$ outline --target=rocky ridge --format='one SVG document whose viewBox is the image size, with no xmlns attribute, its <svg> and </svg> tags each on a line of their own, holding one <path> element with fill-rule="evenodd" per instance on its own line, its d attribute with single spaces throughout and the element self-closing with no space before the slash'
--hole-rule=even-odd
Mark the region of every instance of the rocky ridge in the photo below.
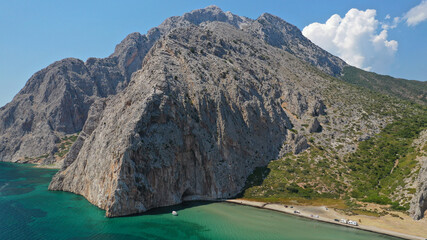
<svg viewBox="0 0 427 240">
<path fill-rule="evenodd" d="M 318 47 L 305 38 L 296 27 L 270 14 L 264 14 L 256 20 L 238 16 L 228 12 L 224 12 L 216 6 L 210 6 L 204 9 L 195 10 L 182 16 L 168 18 L 159 26 L 149 30 L 147 34 L 133 33 L 127 36 L 121 43 L 117 45 L 114 53 L 106 58 L 90 58 L 85 62 L 72 58 L 61 60 L 38 72 L 29 79 L 26 85 L 15 97 L 13 101 L 0 109 L 0 161 L 26 162 L 36 159 L 45 159 L 44 155 L 50 158 L 58 151 L 57 146 L 63 136 L 78 133 L 83 127 L 90 107 L 93 102 L 99 99 L 114 95 L 126 88 L 133 72 L 141 68 L 142 61 L 149 50 L 159 38 L 175 28 L 203 24 L 215 21 L 223 22 L 261 38 L 271 45 L 281 48 L 312 64 L 330 74 L 335 75 L 346 65 L 343 61 Z"/>
<path fill-rule="evenodd" d="M 380 93 L 385 94 L 414 102 L 423 105 L 427 105 L 427 81 L 422 82 L 422 81 L 409 80 L 396 78 L 389 76 L 377 74 L 372 72 L 368 72 L 358 68 L 350 66 L 345 66 L 342 70 L 340 78 L 345 81 L 350 83 L 370 89 Z"/>
<path fill-rule="evenodd" d="M 76 59 L 70 58 L 59 61 L 36 73 L 30 78 L 25 86 L 15 97 L 13 101 L 0 109 L 0 157 L 0 161 L 26 162 L 44 155 L 52 157 L 58 151 L 57 144 L 66 135 L 79 133 L 86 122 L 88 111 L 94 101 L 113 95 L 123 90 L 130 79 L 130 75 L 135 69 L 134 65 L 140 65 L 142 60 L 128 55 L 130 54 L 119 49 L 114 56 L 103 59 L 89 58 L 86 62 Z M 132 44 L 128 49 L 135 48 L 140 50 L 134 50 L 140 54 L 145 51 Z"/>
</svg>

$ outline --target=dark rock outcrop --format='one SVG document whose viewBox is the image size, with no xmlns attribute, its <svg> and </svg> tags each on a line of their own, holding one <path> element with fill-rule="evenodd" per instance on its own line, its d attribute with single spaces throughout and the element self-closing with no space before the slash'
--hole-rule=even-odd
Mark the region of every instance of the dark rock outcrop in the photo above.
<svg viewBox="0 0 427 240">
<path fill-rule="evenodd" d="M 313 120 L 309 127 L 309 131 L 310 133 L 321 132 L 322 130 L 322 125 L 321 127 L 320 123 L 317 118 L 313 118 L 315 119 Z"/>
<path fill-rule="evenodd" d="M 279 156 L 279 157 L 283 157 L 285 154 L 289 153 L 298 154 L 309 148 L 309 145 L 305 136 L 300 134 L 290 133 L 289 137 L 287 139 L 283 144 L 280 151 Z"/>
</svg>

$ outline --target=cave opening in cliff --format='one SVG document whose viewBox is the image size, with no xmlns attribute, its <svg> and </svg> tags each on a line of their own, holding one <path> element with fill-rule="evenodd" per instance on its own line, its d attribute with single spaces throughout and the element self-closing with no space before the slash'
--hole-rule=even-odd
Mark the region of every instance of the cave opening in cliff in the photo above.
<svg viewBox="0 0 427 240">
<path fill-rule="evenodd" d="M 190 197 L 194 195 L 194 194 L 191 190 L 190 188 L 187 188 L 184 192 L 181 197 L 181 199 L 185 201 L 185 200 L 189 200 L 191 199 L 187 199 Z"/>
</svg>

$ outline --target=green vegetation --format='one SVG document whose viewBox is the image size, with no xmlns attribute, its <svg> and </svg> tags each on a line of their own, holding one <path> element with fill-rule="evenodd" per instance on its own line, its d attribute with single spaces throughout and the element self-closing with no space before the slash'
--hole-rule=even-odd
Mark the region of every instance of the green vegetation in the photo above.
<svg viewBox="0 0 427 240">
<path fill-rule="evenodd" d="M 368 72 L 354 67 L 348 66 L 343 69 L 343 74 L 341 79 L 352 84 L 370 89 L 381 93 L 386 94 L 397 97 L 403 99 L 410 100 L 422 104 L 427 104 L 427 82 L 413 81 L 402 79 L 394 78 L 390 76 L 382 75 L 377 74 L 372 72 Z"/>
<path fill-rule="evenodd" d="M 381 213 L 380 213 L 377 211 L 368 210 L 364 209 L 354 209 L 350 210 L 353 214 L 369 216 L 378 217 L 385 215 L 387 214 L 383 212 Z"/>
<path fill-rule="evenodd" d="M 42 155 L 36 158 L 37 159 L 44 159 L 48 157 L 49 155 L 50 154 L 46 154 Z"/>
<path fill-rule="evenodd" d="M 298 134 L 298 131 L 297 130 L 292 128 L 293 129 L 289 129 L 289 131 L 294 132 L 292 133 Z"/>
<path fill-rule="evenodd" d="M 354 186 L 351 196 L 367 202 L 372 202 L 380 204 L 392 204 L 392 208 L 399 210 L 407 209 L 407 206 L 400 206 L 396 203 L 392 202 L 388 197 L 395 191 L 397 187 L 404 185 L 404 179 L 408 177 L 411 172 L 417 165 L 415 158 L 417 154 L 416 150 L 412 145 L 413 140 L 417 137 L 422 130 L 427 129 L 427 111 L 425 110 L 415 115 L 410 115 L 404 118 L 399 119 L 388 125 L 375 137 L 360 143 L 357 151 L 349 155 L 345 161 L 351 170 L 350 175 Z"/>
<path fill-rule="evenodd" d="M 69 151 L 73 143 L 77 140 L 79 133 L 72 135 L 63 137 L 58 145 L 58 150 L 55 154 L 55 156 L 62 158 L 66 156 L 66 155 Z"/>
<path fill-rule="evenodd" d="M 340 144 L 334 149 L 326 149 L 321 146 L 316 146 L 314 139 L 310 138 L 311 148 L 298 155 L 289 154 L 280 159 L 272 161 L 265 167 L 259 167 L 248 177 L 242 197 L 261 201 L 285 203 L 291 202 L 314 202 L 324 199 L 338 200 L 347 199 L 346 205 L 348 210 L 356 214 L 365 211 L 359 206 L 352 206 L 352 202 L 356 200 L 386 205 L 392 210 L 405 211 L 409 209 L 409 202 L 391 200 L 392 195 L 398 187 L 404 186 L 404 179 L 408 177 L 418 165 L 415 159 L 419 152 L 412 146 L 412 142 L 418 137 L 420 132 L 427 128 L 427 107 L 414 105 L 410 110 L 401 110 L 401 115 L 396 115 L 394 121 L 386 126 L 378 135 L 367 140 L 360 142 L 356 151 L 341 158 L 336 155 L 336 151 L 344 146 Z M 382 214 L 375 212 L 366 212 L 365 215 L 377 215 Z M 415 189 L 406 189 L 410 193 L 414 193 Z"/>
<path fill-rule="evenodd" d="M 243 194 L 243 198 L 250 198 L 263 199 L 268 198 L 271 200 L 282 201 L 289 198 L 310 200 L 321 199 L 337 199 L 340 195 L 339 193 L 343 191 L 342 184 L 336 178 L 335 170 L 327 167 L 330 164 L 324 155 L 325 151 L 314 147 L 311 150 L 300 154 L 296 156 L 288 155 L 278 160 L 272 161 L 265 168 L 256 168 L 254 172 L 248 177 L 245 190 Z"/>
<path fill-rule="evenodd" d="M 332 81 L 323 90 L 325 105 L 329 107 L 328 116 L 351 118 L 356 115 L 358 120 L 347 122 L 344 127 L 323 124 L 324 129 L 338 133 L 335 138 L 326 136 L 322 136 L 326 142 L 335 142 L 335 144 L 326 144 L 314 134 L 305 135 L 311 147 L 307 150 L 297 155 L 289 154 L 280 159 L 272 161 L 266 166 L 262 168 L 257 168 L 247 180 L 242 197 L 261 201 L 286 203 L 293 202 L 314 202 L 326 199 L 337 201 L 345 201 L 346 209 L 355 213 L 361 213 L 366 210 L 361 206 L 352 206 L 354 202 L 370 202 L 385 205 L 386 209 L 404 211 L 408 209 L 408 200 L 403 192 L 413 194 L 415 190 L 410 188 L 405 189 L 405 179 L 414 176 L 419 165 L 415 158 L 421 153 L 412 144 L 422 130 L 427 129 L 427 107 L 416 103 L 424 104 L 427 96 L 427 84 L 416 81 L 409 81 L 371 73 L 352 67 L 346 67 L 340 80 L 327 75 L 313 68 L 319 75 Z M 357 139 L 365 139 L 366 128 L 370 128 L 382 128 L 381 132 L 370 139 L 357 142 Z M 296 134 L 307 134 L 304 130 L 308 125 L 303 123 L 300 128 L 288 130 Z M 355 152 L 345 155 L 352 143 L 358 144 Z M 378 215 L 382 213 L 367 210 L 366 215 Z M 338 102 L 345 108 L 334 109 Z"/>
</svg>

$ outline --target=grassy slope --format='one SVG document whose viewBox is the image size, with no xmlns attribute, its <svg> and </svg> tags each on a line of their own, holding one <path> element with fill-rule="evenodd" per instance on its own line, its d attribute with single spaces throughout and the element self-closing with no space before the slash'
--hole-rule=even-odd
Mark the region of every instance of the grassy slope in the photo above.
<svg viewBox="0 0 427 240">
<path fill-rule="evenodd" d="M 421 131 L 427 128 L 427 108 L 421 108 L 413 114 L 409 114 L 405 117 L 396 120 L 384 128 L 380 134 L 368 140 L 361 142 L 356 152 L 347 155 L 340 159 L 335 155 L 333 149 L 325 149 L 314 144 L 309 150 L 298 155 L 289 154 L 283 158 L 270 162 L 267 167 L 257 168 L 247 181 L 247 187 L 243 194 L 244 198 L 261 200 L 273 202 L 288 202 L 299 198 L 301 203 L 305 203 L 308 198 L 318 203 L 320 199 L 354 199 L 382 204 L 392 204 L 392 208 L 398 210 L 408 210 L 409 199 L 401 199 L 404 201 L 392 201 L 389 196 L 399 187 L 405 186 L 403 181 L 417 164 L 414 157 L 418 154 L 411 144 Z"/>
<path fill-rule="evenodd" d="M 381 93 L 386 94 L 397 97 L 403 99 L 413 101 L 419 104 L 427 104 L 427 82 L 423 82 L 419 81 L 394 78 L 390 76 L 382 75 L 377 74 L 372 72 L 368 72 L 354 67 L 349 66 L 345 67 L 342 73 L 341 79 L 347 82 L 370 89 Z"/>
<path fill-rule="evenodd" d="M 386 126 L 380 134 L 368 140 L 361 142 L 356 152 L 347 156 L 345 162 L 350 170 L 349 175 L 353 185 L 353 190 L 350 196 L 369 202 L 373 202 L 383 204 L 393 204 L 393 208 L 409 209 L 409 199 L 402 199 L 400 208 L 398 202 L 394 202 L 388 197 L 400 186 L 404 186 L 404 179 L 408 177 L 411 173 L 413 168 L 417 167 L 417 162 L 415 158 L 419 153 L 412 143 L 419 135 L 419 133 L 427 128 L 427 111 L 425 107 L 419 112 L 413 115 L 397 119 L 392 123 Z"/>
<path fill-rule="evenodd" d="M 395 98 L 396 94 L 383 95 L 371 90 L 368 90 L 369 86 L 353 86 L 332 96 L 338 97 L 339 93 L 348 95 L 344 99 L 355 101 L 364 101 L 364 109 L 369 115 L 373 114 L 393 118 L 393 122 L 385 127 L 376 137 L 360 142 L 356 152 L 342 156 L 337 156 L 337 149 L 329 148 L 312 141 L 310 149 L 298 155 L 289 154 L 283 158 L 272 161 L 265 167 L 257 168 L 247 180 L 245 191 L 241 194 L 244 198 L 286 203 L 290 201 L 296 201 L 306 204 L 310 202 L 318 204 L 320 202 L 327 204 L 333 199 L 346 200 L 348 206 L 352 206 L 350 199 L 386 204 L 392 204 L 392 208 L 400 210 L 407 210 L 409 199 L 399 199 L 403 201 L 393 201 L 388 197 L 396 188 L 404 186 L 403 180 L 417 164 L 414 160 L 417 153 L 411 144 L 421 131 L 427 128 L 427 107 L 403 100 L 407 97 Z M 348 89 L 352 89 L 350 98 Z M 338 84 L 340 89 L 343 90 L 342 85 Z M 331 92 L 337 93 L 335 89 Z"/>
</svg>

